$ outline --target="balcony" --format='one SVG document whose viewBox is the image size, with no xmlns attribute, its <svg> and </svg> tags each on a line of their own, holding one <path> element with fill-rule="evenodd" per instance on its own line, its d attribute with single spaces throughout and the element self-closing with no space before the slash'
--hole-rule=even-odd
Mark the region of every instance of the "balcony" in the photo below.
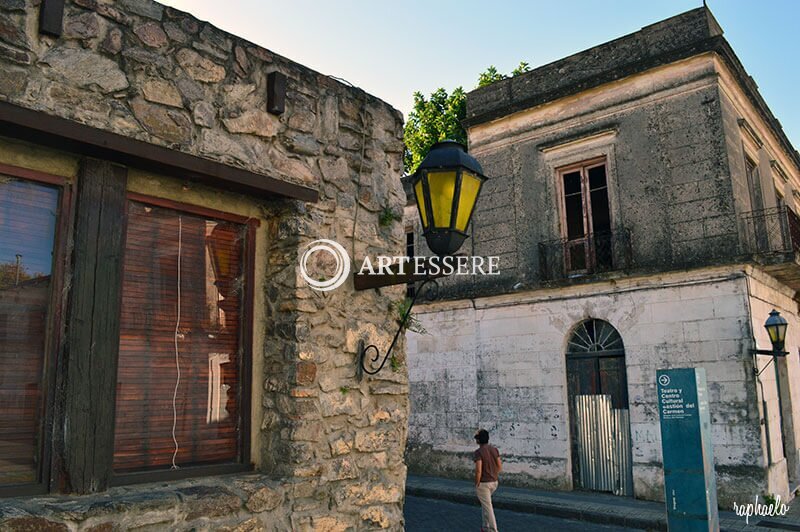
<svg viewBox="0 0 800 532">
<path fill-rule="evenodd" d="M 556 281 L 581 278 L 587 276 L 629 268 L 631 263 L 630 231 L 623 229 L 613 232 L 591 233 L 582 238 L 574 239 L 562 239 L 547 241 L 539 243 L 540 277 L 542 281 Z"/>
<path fill-rule="evenodd" d="M 777 207 L 744 213 L 741 218 L 744 232 L 743 244 L 744 252 L 749 255 L 768 273 L 794 290 L 800 290 L 800 217 L 785 206 Z"/>
</svg>

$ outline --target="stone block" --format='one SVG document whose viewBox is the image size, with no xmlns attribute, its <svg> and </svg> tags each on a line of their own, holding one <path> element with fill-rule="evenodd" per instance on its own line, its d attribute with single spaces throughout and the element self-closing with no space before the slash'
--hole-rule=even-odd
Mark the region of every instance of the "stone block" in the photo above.
<svg viewBox="0 0 800 532">
<path fill-rule="evenodd" d="M 0 520 L 0 529 L 10 532 L 66 532 L 70 529 L 64 524 L 50 520 L 43 517 L 26 516 L 24 517 L 14 517 L 7 519 Z"/>
<path fill-rule="evenodd" d="M 221 527 L 217 529 L 220 532 L 267 532 L 268 528 L 255 517 L 252 517 L 241 522 L 235 525 Z"/>
<path fill-rule="evenodd" d="M 128 81 L 126 76 L 115 62 L 107 58 L 86 50 L 67 48 L 62 46 L 50 49 L 42 58 L 41 62 L 50 66 L 54 72 L 69 82 L 81 87 L 97 86 L 104 92 L 112 92 L 128 88 Z"/>
<path fill-rule="evenodd" d="M 184 48 L 177 52 L 175 57 L 182 68 L 195 80 L 207 83 L 216 83 L 221 81 L 226 77 L 226 72 L 224 67 L 210 60 L 203 57 L 193 50 Z"/>
<path fill-rule="evenodd" d="M 145 99 L 150 102 L 157 103 L 178 108 L 182 108 L 183 104 L 181 96 L 176 87 L 170 82 L 158 79 L 150 79 L 143 84 L 142 88 L 142 92 Z"/>
<path fill-rule="evenodd" d="M 369 429 L 367 430 L 360 430 L 356 432 L 355 441 L 355 448 L 362 452 L 373 452 L 387 450 L 389 446 L 398 441 L 395 430 L 381 430 Z"/>
<path fill-rule="evenodd" d="M 64 19 L 64 30 L 63 35 L 67 38 L 90 39 L 98 36 L 100 28 L 100 18 L 96 13 L 92 12 L 82 13 L 76 16 L 69 16 Z"/>
<path fill-rule="evenodd" d="M 228 515 L 234 513 L 239 510 L 242 505 L 242 501 L 240 497 L 222 487 L 215 487 L 197 486 L 180 489 L 179 493 L 183 499 L 182 509 L 186 512 L 185 519 L 187 521 L 203 517 L 211 518 Z"/>
<path fill-rule="evenodd" d="M 240 133 L 251 134 L 262 137 L 272 137 L 276 135 L 280 127 L 279 119 L 268 113 L 258 110 L 250 109 L 236 116 L 230 116 L 222 119 L 223 124 L 228 131 L 232 133 Z"/>
<path fill-rule="evenodd" d="M 213 105 L 205 101 L 201 101 L 196 103 L 193 109 L 192 114 L 195 124 L 208 128 L 212 128 L 215 124 L 216 110 Z"/>
<path fill-rule="evenodd" d="M 126 10 L 134 14 L 160 21 L 162 20 L 163 14 L 163 6 L 155 2 L 148 0 L 120 0 L 122 7 Z"/>
<path fill-rule="evenodd" d="M 295 367 L 295 383 L 303 386 L 312 384 L 315 381 L 317 373 L 317 365 L 313 362 L 303 361 L 305 362 L 299 362 Z"/>
<path fill-rule="evenodd" d="M 101 45 L 101 49 L 112 55 L 118 54 L 122 48 L 122 31 L 118 28 L 112 28 L 106 36 Z"/>
<path fill-rule="evenodd" d="M 363 521 L 370 526 L 382 529 L 388 528 L 393 524 L 394 524 L 387 512 L 383 507 L 377 506 L 366 508 L 360 512 L 360 516 Z"/>
<path fill-rule="evenodd" d="M 329 482 L 347 479 L 353 479 L 358 478 L 359 474 L 358 469 L 352 459 L 348 457 L 343 458 L 339 458 L 329 461 L 325 466 L 322 478 L 322 482 Z"/>
<path fill-rule="evenodd" d="M 143 99 L 138 98 L 131 101 L 131 108 L 134 115 L 148 132 L 169 142 L 178 143 L 188 142 L 191 137 L 192 126 L 191 122 L 186 114 L 149 103 Z"/>
<path fill-rule="evenodd" d="M 25 0 L 0 0 L 0 9 L 11 11 L 24 11 L 25 7 Z"/>
<path fill-rule="evenodd" d="M 23 65 L 30 65 L 32 62 L 31 54 L 27 52 L 18 50 L 2 43 L 0 43 L 0 57 L 9 61 Z"/>
<path fill-rule="evenodd" d="M 271 511 L 277 508 L 284 501 L 284 494 L 283 490 L 270 488 L 265 486 L 252 493 L 245 504 L 248 510 L 258 513 L 258 512 Z"/>
<path fill-rule="evenodd" d="M 154 48 L 160 48 L 168 43 L 168 37 L 160 25 L 153 22 L 148 22 L 134 27 L 134 33 L 145 45 Z"/>
</svg>

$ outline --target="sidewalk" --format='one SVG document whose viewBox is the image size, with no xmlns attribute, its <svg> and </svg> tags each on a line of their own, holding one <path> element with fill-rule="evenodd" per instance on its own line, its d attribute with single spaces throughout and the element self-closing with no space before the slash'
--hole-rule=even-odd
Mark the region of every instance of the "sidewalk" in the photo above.
<svg viewBox="0 0 800 532">
<path fill-rule="evenodd" d="M 663 503 L 645 501 L 599 493 L 578 491 L 570 492 L 545 491 L 500 486 L 493 496 L 494 507 L 511 510 L 580 520 L 586 522 L 622 526 L 647 530 L 667 530 L 666 511 Z M 408 495 L 472 504 L 477 504 L 473 485 L 470 481 L 408 475 L 406 489 Z M 745 522 L 745 518 L 728 511 L 720 511 L 720 527 L 723 532 L 732 531 L 800 530 L 800 500 L 794 502 L 789 507 L 796 506 L 785 518 L 752 516 L 748 526 Z"/>
</svg>

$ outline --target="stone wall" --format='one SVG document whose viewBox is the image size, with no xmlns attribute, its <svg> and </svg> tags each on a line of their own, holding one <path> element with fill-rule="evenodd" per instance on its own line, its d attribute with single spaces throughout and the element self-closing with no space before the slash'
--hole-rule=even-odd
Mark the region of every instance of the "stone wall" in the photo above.
<svg viewBox="0 0 800 532">
<path fill-rule="evenodd" d="M 713 443 L 720 503 L 728 507 L 767 490 L 767 472 L 763 464 L 762 443 L 750 348 L 751 329 L 747 282 L 743 270 L 719 269 L 647 278 L 633 278 L 614 284 L 599 283 L 567 289 L 527 292 L 460 302 L 429 304 L 416 311 L 425 328 L 443 332 L 435 335 L 409 334 L 409 372 L 412 403 L 409 433 L 408 461 L 411 472 L 470 478 L 472 437 L 477 427 L 485 427 L 504 457 L 504 482 L 553 489 L 569 489 L 573 487 L 567 401 L 565 355 L 567 337 L 574 326 L 589 317 L 607 321 L 617 329 L 624 341 L 630 409 L 635 496 L 663 501 L 660 430 L 656 400 L 655 370 L 674 367 L 705 367 L 708 376 Z"/>
<path fill-rule="evenodd" d="M 404 244 L 402 223 L 379 224 L 379 213 L 386 208 L 401 212 L 405 199 L 399 178 L 402 171 L 402 116 L 384 102 L 222 31 L 187 14 L 147 0 L 75 0 L 66 4 L 63 36 L 58 39 L 37 35 L 38 1 L 0 1 L 0 99 L 102 129 L 317 189 L 320 201 L 261 200 L 131 169 L 130 190 L 222 210 L 243 210 L 261 220 L 256 247 L 259 258 L 255 339 L 251 454 L 257 473 L 126 487 L 83 497 L 64 495 L 0 500 L 0 529 L 111 530 L 127 528 L 233 530 L 336 530 L 402 527 L 402 506 L 406 469 L 403 462 L 408 406 L 404 345 L 398 346 L 396 364 L 372 378 L 356 379 L 356 348 L 360 338 L 384 347 L 398 323 L 389 305 L 404 294 L 401 287 L 355 293 L 351 280 L 336 291 L 323 293 L 308 289 L 298 271 L 298 253 L 307 243 L 320 238 L 334 238 L 356 257 L 374 253 L 399 254 Z M 77 156 L 7 139 L 0 141 L 0 162 L 65 176 L 76 186 Z M 288 76 L 286 112 L 278 117 L 266 112 L 266 76 L 275 69 Z"/>
</svg>

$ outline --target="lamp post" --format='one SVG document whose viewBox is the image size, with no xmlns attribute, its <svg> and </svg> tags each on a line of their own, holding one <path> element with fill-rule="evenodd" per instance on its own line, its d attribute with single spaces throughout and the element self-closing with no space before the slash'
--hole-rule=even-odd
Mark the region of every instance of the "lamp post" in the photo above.
<svg viewBox="0 0 800 532">
<path fill-rule="evenodd" d="M 789 354 L 784 350 L 785 346 L 785 341 L 788 324 L 787 320 L 781 316 L 779 312 L 773 309 L 770 313 L 764 325 L 770 339 L 772 346 L 772 350 L 752 349 L 751 353 L 756 357 L 759 355 L 767 355 L 772 357 L 768 363 L 759 371 L 757 364 L 757 358 L 754 360 L 754 370 L 757 379 L 767 368 L 770 364 L 774 362 L 775 379 L 776 392 L 778 401 L 778 415 L 781 432 L 781 442 L 783 446 L 784 455 L 785 457 L 785 443 L 783 438 L 784 430 L 782 411 L 782 402 L 780 384 L 780 377 L 778 363 L 778 357 L 783 357 Z M 759 380 L 762 390 L 763 397 L 763 384 Z"/>
<path fill-rule="evenodd" d="M 468 236 L 467 230 L 482 186 L 486 179 L 477 160 L 469 154 L 463 145 L 450 139 L 434 144 L 411 178 L 423 234 L 431 251 L 440 257 L 450 256 L 458 251 Z M 359 342 L 359 377 L 364 373 L 374 375 L 383 368 L 407 323 L 414 305 L 424 286 L 432 281 L 432 277 L 417 278 L 413 275 L 403 276 L 391 276 L 387 281 L 361 285 L 365 288 L 402 284 L 417 280 L 423 281 L 401 319 L 399 327 L 379 366 L 373 370 L 365 364 L 368 350 L 374 352 L 370 359 L 370 366 L 374 365 L 381 357 L 378 347 L 374 345 L 365 346 L 363 341 Z"/>
</svg>

